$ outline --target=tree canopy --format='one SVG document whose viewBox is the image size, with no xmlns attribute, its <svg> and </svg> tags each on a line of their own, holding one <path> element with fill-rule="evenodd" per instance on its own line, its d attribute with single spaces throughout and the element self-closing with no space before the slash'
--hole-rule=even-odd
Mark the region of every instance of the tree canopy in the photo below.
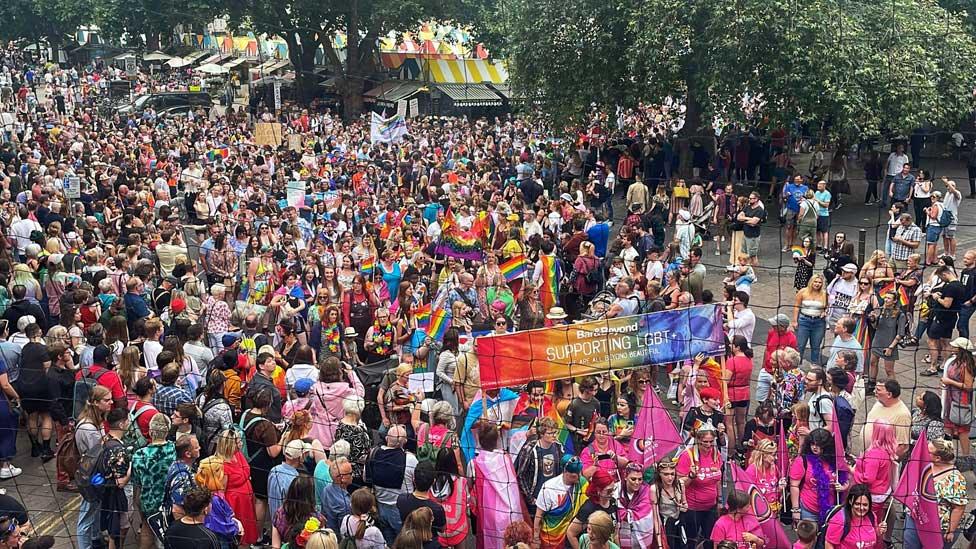
<svg viewBox="0 0 976 549">
<path fill-rule="evenodd" d="M 662 101 L 669 96 L 686 103 L 688 132 L 700 130 L 716 116 L 729 121 L 747 122 L 742 100 L 749 96 L 765 106 L 756 113 L 775 125 L 799 119 L 827 121 L 836 135 L 871 135 L 885 130 L 906 131 L 925 123 L 953 124 L 972 110 L 976 76 L 976 43 L 960 10 L 947 11 L 934 0 L 808 0 L 802 3 L 791 0 L 569 0 L 498 0 L 497 36 L 503 37 L 502 52 L 509 62 L 514 86 L 531 95 L 538 95 L 546 111 L 566 120 L 583 114 L 592 101 L 603 107 Z"/>
</svg>

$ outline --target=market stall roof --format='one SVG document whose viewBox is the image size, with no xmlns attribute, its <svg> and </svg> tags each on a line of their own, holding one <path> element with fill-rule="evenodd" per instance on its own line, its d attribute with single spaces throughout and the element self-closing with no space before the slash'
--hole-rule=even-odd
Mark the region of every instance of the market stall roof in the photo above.
<svg viewBox="0 0 976 549">
<path fill-rule="evenodd" d="M 211 63 L 207 63 L 200 66 L 195 69 L 195 71 L 213 75 L 226 74 L 229 70 L 225 67 Z"/>
<path fill-rule="evenodd" d="M 242 57 L 235 57 L 223 64 L 222 66 L 228 69 L 233 69 L 243 64 L 252 63 L 252 61 L 246 58 Z"/>
<path fill-rule="evenodd" d="M 175 68 L 185 67 L 186 66 L 192 64 L 192 61 L 179 57 L 174 57 L 166 61 L 166 65 Z"/>
<path fill-rule="evenodd" d="M 391 80 L 383 83 L 379 86 L 368 91 L 364 95 L 365 102 L 374 102 L 381 105 L 394 105 L 398 101 L 407 99 L 422 91 L 424 87 L 423 83 L 415 81 L 401 81 Z"/>
<path fill-rule="evenodd" d="M 209 55 L 210 55 L 210 52 L 202 50 L 196 51 L 184 57 L 185 60 L 189 62 L 188 64 L 193 64 L 198 62 Z"/>
<path fill-rule="evenodd" d="M 159 61 L 167 61 L 174 58 L 172 56 L 159 51 L 153 51 L 143 56 L 143 60 L 148 62 Z"/>
<path fill-rule="evenodd" d="M 503 63 L 477 59 L 464 59 L 462 60 L 431 60 L 428 64 L 431 80 L 436 83 L 484 83 L 501 84 L 508 81 L 508 73 Z"/>
<path fill-rule="evenodd" d="M 280 70 L 290 65 L 290 61 L 286 59 L 271 59 L 257 66 L 253 70 L 265 76 Z"/>
<path fill-rule="evenodd" d="M 226 60 L 231 58 L 233 54 L 218 52 L 207 57 L 200 62 L 201 65 L 212 64 L 219 65 Z"/>
<path fill-rule="evenodd" d="M 501 106 L 503 102 L 501 97 L 495 91 L 484 84 L 436 84 L 435 87 L 450 98 L 456 106 L 462 107 L 485 106 Z"/>
</svg>

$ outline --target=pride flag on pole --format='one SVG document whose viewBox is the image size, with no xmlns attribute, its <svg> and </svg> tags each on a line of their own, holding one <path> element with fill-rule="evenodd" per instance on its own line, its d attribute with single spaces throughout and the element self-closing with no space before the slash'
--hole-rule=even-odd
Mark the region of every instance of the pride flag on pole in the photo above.
<svg viewBox="0 0 976 549">
<path fill-rule="evenodd" d="M 749 496 L 750 504 L 750 512 L 758 521 L 762 530 L 765 541 L 764 549 L 790 549 L 792 545 L 776 515 L 759 489 L 758 484 L 754 476 L 743 470 L 737 463 L 731 462 L 731 473 L 735 489 L 744 492 Z"/>
<path fill-rule="evenodd" d="M 361 274 L 370 278 L 375 268 L 375 260 L 372 256 L 368 256 L 362 260 L 360 268 Z"/>
<path fill-rule="evenodd" d="M 432 312 L 430 303 L 429 303 L 418 306 L 413 313 L 417 322 L 418 328 L 423 329 L 429 328 Z"/>
<path fill-rule="evenodd" d="M 683 439 L 667 411 L 654 391 L 649 390 L 644 392 L 643 402 L 638 415 L 629 449 L 630 459 L 645 467 L 655 464 L 683 443 Z"/>
<path fill-rule="evenodd" d="M 931 458 L 928 448 L 927 430 L 923 429 L 914 447 L 893 494 L 894 498 L 905 506 L 914 523 L 922 547 L 939 547 L 944 544 L 938 505 L 938 499 L 934 486 Z"/>
<path fill-rule="evenodd" d="M 438 342 L 442 341 L 447 328 L 449 327 L 451 319 L 451 313 L 446 309 L 442 308 L 431 313 L 429 324 L 425 330 L 428 336 Z"/>
<path fill-rule="evenodd" d="M 510 282 L 523 276 L 527 269 L 527 261 L 525 256 L 520 254 L 514 256 L 500 265 L 500 270 L 505 278 L 506 282 Z"/>
<path fill-rule="evenodd" d="M 544 310 L 548 313 L 550 309 L 558 304 L 559 288 L 558 289 L 559 276 L 557 259 L 553 256 L 541 255 L 540 260 L 542 268 L 540 290 L 540 299 L 543 305 Z"/>
</svg>

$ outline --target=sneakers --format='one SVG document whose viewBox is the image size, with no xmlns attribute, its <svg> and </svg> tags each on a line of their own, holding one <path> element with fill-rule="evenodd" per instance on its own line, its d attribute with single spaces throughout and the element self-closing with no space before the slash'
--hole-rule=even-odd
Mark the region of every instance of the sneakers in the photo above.
<svg viewBox="0 0 976 549">
<path fill-rule="evenodd" d="M 5 480 L 13 478 L 21 474 L 23 469 L 10 465 L 0 468 L 0 480 Z"/>
</svg>

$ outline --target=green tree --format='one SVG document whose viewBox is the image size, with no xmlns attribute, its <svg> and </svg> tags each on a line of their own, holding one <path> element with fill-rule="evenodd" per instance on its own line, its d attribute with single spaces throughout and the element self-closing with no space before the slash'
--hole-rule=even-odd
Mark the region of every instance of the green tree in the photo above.
<svg viewBox="0 0 976 549">
<path fill-rule="evenodd" d="M 54 59 L 58 59 L 58 53 L 63 45 L 72 39 L 71 35 L 77 30 L 79 26 L 89 20 L 86 10 L 81 4 L 70 0 L 63 1 L 49 0 L 5 0 L 0 3 L 0 37 L 7 39 L 25 39 L 35 43 L 45 38 L 53 51 Z"/>
<path fill-rule="evenodd" d="M 375 76 L 379 69 L 377 39 L 388 31 L 414 27 L 419 21 L 433 17 L 447 17 L 459 11 L 452 0 L 264 0 L 230 0 L 232 18 L 239 24 L 248 26 L 256 32 L 279 36 L 288 44 L 290 60 L 295 70 L 297 86 L 302 100 L 310 99 L 316 82 L 313 74 L 315 53 L 321 46 L 330 71 L 337 76 L 337 88 L 343 100 L 343 114 L 347 119 L 357 116 L 363 110 L 363 97 L 368 79 Z M 336 31 L 343 31 L 348 36 L 344 61 L 331 41 Z"/>
<path fill-rule="evenodd" d="M 148 50 L 156 50 L 160 48 L 168 34 L 178 25 L 203 25 L 211 21 L 218 11 L 214 3 L 203 0 L 85 0 L 91 7 L 93 19 L 105 36 L 117 39 L 125 35 L 128 44 L 141 44 Z"/>
<path fill-rule="evenodd" d="M 744 97 L 755 98 L 764 106 L 755 113 L 775 125 L 798 119 L 828 121 L 835 136 L 850 136 L 877 133 L 884 129 L 906 131 L 924 122 L 949 125 L 971 110 L 976 77 L 976 45 L 958 13 L 949 13 L 933 0 L 808 0 L 800 3 L 792 0 L 589 0 L 498 0 L 497 18 L 502 49 L 510 63 L 514 87 L 530 94 L 538 94 L 547 111 L 567 120 L 580 117 L 592 102 L 606 108 L 638 101 L 660 102 L 670 95 L 686 105 L 685 137 L 704 132 L 715 116 L 731 122 L 750 122 L 742 107 Z"/>
</svg>

